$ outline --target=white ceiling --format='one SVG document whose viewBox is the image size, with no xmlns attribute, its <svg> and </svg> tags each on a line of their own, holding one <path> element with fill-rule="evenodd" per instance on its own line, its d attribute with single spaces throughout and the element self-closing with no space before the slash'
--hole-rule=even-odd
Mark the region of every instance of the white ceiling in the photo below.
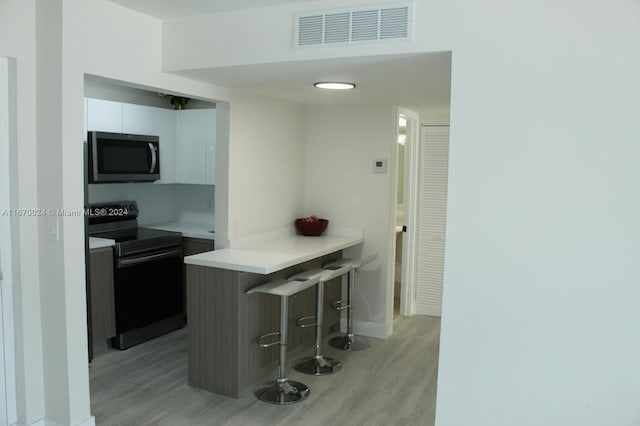
<svg viewBox="0 0 640 426">
<path fill-rule="evenodd" d="M 305 104 L 394 104 L 419 111 L 439 107 L 448 107 L 450 95 L 451 57 L 449 51 L 440 53 L 387 55 L 252 65 L 202 69 L 179 72 L 183 76 L 220 86 L 246 90 L 268 96 Z M 165 19 L 173 17 L 270 6 L 291 3 L 305 3 L 311 0 L 109 0 L 145 14 Z M 354 90 L 335 92 L 322 91 L 313 87 L 313 82 L 330 80 L 354 82 L 357 86 Z"/>
<path fill-rule="evenodd" d="M 307 3 L 314 0 L 110 0 L 112 2 L 157 18 L 164 19 L 186 16 L 201 14 L 224 12 L 236 10 L 259 8 L 269 7 L 277 5 L 301 3 Z"/>
<path fill-rule="evenodd" d="M 393 104 L 419 110 L 432 105 L 449 105 L 451 57 L 449 52 L 414 55 L 392 55 L 359 57 L 343 59 L 328 59 L 196 70 L 179 73 L 187 77 L 226 87 L 242 89 L 268 96 L 306 104 Z M 337 81 L 352 82 L 356 84 L 356 89 L 344 91 L 328 91 L 314 88 L 313 83 L 320 81 Z"/>
</svg>

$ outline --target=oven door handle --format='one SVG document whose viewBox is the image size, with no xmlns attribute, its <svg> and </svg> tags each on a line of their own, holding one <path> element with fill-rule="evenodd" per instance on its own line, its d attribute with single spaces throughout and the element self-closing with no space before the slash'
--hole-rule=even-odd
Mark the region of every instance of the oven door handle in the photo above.
<svg viewBox="0 0 640 426">
<path fill-rule="evenodd" d="M 117 259 L 116 266 L 119 268 L 124 268 L 138 265 L 144 263 L 163 259 L 170 258 L 178 257 L 182 255 L 182 248 L 180 247 L 175 249 L 166 251 L 160 253 L 132 258 L 125 258 Z"/>
</svg>

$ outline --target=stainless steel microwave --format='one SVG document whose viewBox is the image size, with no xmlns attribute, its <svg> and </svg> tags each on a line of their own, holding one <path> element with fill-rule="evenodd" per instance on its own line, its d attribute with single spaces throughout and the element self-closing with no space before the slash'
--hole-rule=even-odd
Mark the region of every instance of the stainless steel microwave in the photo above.
<svg viewBox="0 0 640 426">
<path fill-rule="evenodd" d="M 141 182 L 148 182 L 160 179 L 160 163 L 159 140 L 158 136 L 102 132 L 91 130 L 88 134 L 88 151 L 89 183 Z"/>
</svg>

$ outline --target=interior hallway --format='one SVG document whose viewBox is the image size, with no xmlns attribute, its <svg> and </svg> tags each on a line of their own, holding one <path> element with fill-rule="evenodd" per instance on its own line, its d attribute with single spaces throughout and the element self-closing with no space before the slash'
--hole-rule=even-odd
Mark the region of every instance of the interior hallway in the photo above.
<svg viewBox="0 0 640 426">
<path fill-rule="evenodd" d="M 335 375 L 319 377 L 305 375 L 288 368 L 288 378 L 306 383 L 312 392 L 304 402 L 285 406 L 275 406 L 258 401 L 252 394 L 254 386 L 244 389 L 237 400 L 187 386 L 187 369 L 186 328 L 124 351 L 112 350 L 95 358 L 90 367 L 91 406 L 97 425 L 170 425 L 174 426 L 199 425 L 288 425 L 323 426 L 329 424 L 354 425 L 412 425 L 429 426 L 434 424 L 440 329 L 440 318 L 424 316 L 397 317 L 394 324 L 394 335 L 387 339 L 372 339 L 372 349 L 353 353 L 342 352 L 325 345 L 325 354 L 341 360 L 343 369 Z M 290 363 L 312 349 L 300 347 L 304 352 L 297 349 L 289 356 Z"/>
</svg>

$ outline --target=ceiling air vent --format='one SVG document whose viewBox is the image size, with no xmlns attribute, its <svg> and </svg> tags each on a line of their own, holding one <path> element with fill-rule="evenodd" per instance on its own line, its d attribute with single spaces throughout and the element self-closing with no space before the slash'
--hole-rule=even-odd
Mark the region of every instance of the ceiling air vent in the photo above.
<svg viewBox="0 0 640 426">
<path fill-rule="evenodd" d="M 360 42 L 393 41 L 409 40 L 411 36 L 411 30 L 410 26 L 412 9 L 410 4 L 398 4 L 391 6 L 362 8 L 347 10 L 330 10 L 306 14 L 296 15 L 295 47 L 312 46 L 326 46 L 338 44 L 355 44 Z"/>
</svg>

